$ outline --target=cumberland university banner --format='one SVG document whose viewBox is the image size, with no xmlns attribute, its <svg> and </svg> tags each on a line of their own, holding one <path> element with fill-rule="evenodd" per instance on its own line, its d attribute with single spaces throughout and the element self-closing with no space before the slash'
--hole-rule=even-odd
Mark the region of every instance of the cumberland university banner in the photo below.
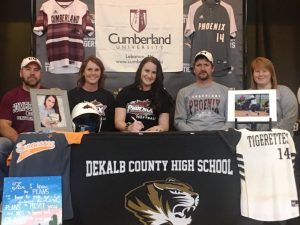
<svg viewBox="0 0 300 225">
<path fill-rule="evenodd" d="M 161 1 L 153 0 L 95 0 L 95 24 L 96 38 L 95 42 L 96 50 L 96 55 L 102 59 L 107 71 L 122 72 L 135 72 L 141 60 L 145 57 L 151 55 L 158 58 L 161 61 L 164 72 L 175 72 L 182 71 L 183 66 L 183 37 L 182 33 L 183 7 L 183 0 L 165 0 Z"/>
</svg>

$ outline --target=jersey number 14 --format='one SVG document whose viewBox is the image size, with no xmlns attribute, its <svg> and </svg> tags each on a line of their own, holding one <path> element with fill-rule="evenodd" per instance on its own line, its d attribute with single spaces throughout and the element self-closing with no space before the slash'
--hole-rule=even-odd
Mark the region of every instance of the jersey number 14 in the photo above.
<svg viewBox="0 0 300 225">
<path fill-rule="evenodd" d="M 279 154 L 279 159 L 281 160 L 285 158 L 286 159 L 291 159 L 291 154 L 289 148 L 286 148 L 285 150 L 281 148 L 278 148 Z"/>
</svg>

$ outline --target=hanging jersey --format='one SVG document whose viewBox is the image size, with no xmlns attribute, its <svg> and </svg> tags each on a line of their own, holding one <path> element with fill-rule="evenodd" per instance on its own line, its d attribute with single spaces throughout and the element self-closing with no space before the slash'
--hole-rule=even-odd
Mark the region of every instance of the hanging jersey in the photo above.
<svg viewBox="0 0 300 225">
<path fill-rule="evenodd" d="M 241 130 L 241 138 L 236 147 L 237 157 L 241 180 L 241 215 L 247 217 L 257 220 L 264 221 L 278 221 L 285 220 L 299 216 L 298 200 L 293 165 L 296 153 L 293 140 L 288 131 L 277 129 L 272 129 L 272 131 L 250 131 L 243 129 Z"/>
<path fill-rule="evenodd" d="M 193 63 L 194 58 L 197 53 L 202 50 L 210 51 L 213 55 L 214 59 L 215 70 L 215 74 L 230 69 L 229 59 L 230 45 L 230 37 L 235 38 L 237 29 L 233 10 L 231 5 L 222 1 L 217 1 L 212 4 L 208 1 L 200 0 L 190 6 L 189 9 L 187 21 L 184 33 L 186 37 L 191 36 L 191 63 Z"/>
<path fill-rule="evenodd" d="M 63 218 L 64 220 L 73 218 L 73 214 L 70 190 L 70 156 L 71 144 L 79 144 L 84 133 L 52 133 L 48 134 L 42 133 L 22 133 L 18 138 L 15 147 L 12 152 L 12 158 L 10 164 L 9 176 L 13 177 L 32 176 L 61 176 L 63 185 L 62 189 L 63 203 Z"/>
<path fill-rule="evenodd" d="M 33 31 L 36 34 L 40 36 L 47 32 L 46 44 L 48 59 L 50 64 L 49 67 L 49 72 L 54 73 L 76 73 L 78 72 L 83 60 L 84 54 L 83 40 L 84 34 L 88 34 L 90 36 L 95 32 L 92 24 L 90 15 L 86 4 L 78 0 L 68 1 L 70 2 L 62 1 L 48 0 L 41 6 Z"/>
</svg>

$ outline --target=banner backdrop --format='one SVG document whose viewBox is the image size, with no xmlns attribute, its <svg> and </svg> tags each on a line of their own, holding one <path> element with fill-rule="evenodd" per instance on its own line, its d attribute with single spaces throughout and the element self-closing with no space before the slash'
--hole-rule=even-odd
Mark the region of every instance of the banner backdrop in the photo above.
<svg viewBox="0 0 300 225">
<path fill-rule="evenodd" d="M 95 26 L 96 36 L 95 43 L 97 56 L 102 59 L 107 71 L 120 72 L 118 71 L 129 72 L 135 72 L 141 60 L 147 56 L 152 55 L 158 58 L 161 62 L 163 71 L 168 72 L 175 72 L 182 71 L 182 62 L 183 58 L 182 51 L 182 22 L 183 14 L 182 12 L 183 4 L 182 0 L 166 0 L 162 1 L 152 0 L 117 0 L 113 1 L 109 0 L 95 0 Z"/>
<path fill-rule="evenodd" d="M 121 9 L 119 5 L 116 5 L 117 0 L 111 1 L 105 0 L 111 3 L 111 7 L 115 5 L 115 11 L 110 11 L 106 9 L 95 9 L 95 4 L 94 0 L 82 0 L 88 7 L 89 11 L 93 18 L 99 19 L 98 23 L 108 24 L 109 21 L 123 22 L 124 27 L 121 30 L 116 27 L 114 32 L 117 34 L 124 30 L 130 31 L 132 37 L 145 37 L 152 38 L 148 29 L 153 22 L 157 23 L 167 17 L 167 24 L 159 28 L 159 24 L 155 24 L 156 29 L 153 33 L 153 37 L 159 37 L 161 34 L 167 44 L 170 33 L 172 36 L 172 44 L 178 43 L 178 45 L 169 49 L 168 44 L 163 45 L 163 51 L 154 51 L 155 44 L 148 45 L 134 44 L 130 44 L 129 50 L 127 45 L 114 45 L 113 51 L 108 49 L 109 46 L 104 46 L 107 52 L 114 53 L 114 58 L 99 50 L 97 54 L 104 62 L 106 69 L 106 75 L 105 88 L 116 94 L 118 89 L 132 83 L 134 80 L 135 72 L 128 72 L 128 65 L 125 67 L 122 63 L 118 63 L 118 67 L 116 72 L 107 72 L 113 69 L 110 65 L 122 56 L 129 56 L 126 60 L 132 61 L 141 59 L 139 58 L 131 59 L 131 52 L 139 46 L 147 46 L 151 49 L 138 49 L 140 58 L 145 54 L 152 54 L 161 59 L 171 55 L 167 61 L 163 60 L 162 62 L 165 69 L 164 73 L 165 79 L 165 86 L 169 93 L 175 98 L 179 89 L 190 84 L 196 80 L 191 73 L 191 37 L 184 37 L 183 32 L 185 29 L 188 16 L 189 7 L 194 3 L 202 1 L 203 0 L 171 0 L 155 1 L 154 11 L 146 8 L 146 2 L 154 2 L 154 0 L 142 1 L 129 0 L 123 1 L 128 3 L 132 2 L 132 7 L 128 8 L 126 13 L 120 13 Z M 244 1 L 238 0 L 221 0 L 231 6 L 233 11 L 237 29 L 235 33 L 235 38 L 230 38 L 229 42 L 228 57 L 228 65 L 227 69 L 214 75 L 214 80 L 231 88 L 239 89 L 243 89 L 244 58 L 243 21 L 243 5 Z M 48 70 L 49 65 L 45 45 L 45 35 L 41 37 L 36 37 L 36 55 L 40 59 L 44 66 L 43 70 L 42 84 L 47 87 L 55 87 L 68 90 L 75 87 L 78 78 L 78 74 L 51 74 Z M 96 55 L 96 43 L 95 36 L 84 36 L 85 56 Z M 96 28 L 97 38 L 101 44 L 110 43 L 107 36 L 103 36 L 103 32 Z M 141 20 L 146 21 L 146 24 L 137 28 L 137 24 L 130 22 L 130 15 Z M 179 21 L 181 29 L 176 32 L 181 36 L 172 35 L 175 33 L 173 19 Z M 36 0 L 36 14 L 41 6 L 47 0 Z M 166 63 L 171 65 L 173 71 L 180 71 L 178 72 L 172 72 L 166 67 Z M 116 42 L 117 37 L 122 36 L 112 35 L 112 42 Z M 182 10 L 178 9 L 174 11 L 175 6 L 183 5 Z M 181 61 L 181 68 L 178 68 L 178 61 Z M 139 7 L 133 7 L 136 3 L 140 3 Z M 96 15 L 98 11 L 106 15 Z M 137 64 L 134 71 L 132 63 L 131 70 L 136 72 Z M 168 2 L 168 6 L 164 7 L 161 5 Z M 177 15 L 183 15 L 182 19 L 178 18 Z M 108 26 L 107 31 L 114 29 Z M 177 53 L 180 46 L 181 52 Z M 134 9 L 140 9 L 139 13 Z M 147 9 L 147 14 L 144 10 L 142 9 Z M 177 42 L 182 39 L 182 43 Z M 157 49 L 161 48 L 160 44 Z M 93 23 L 95 26 L 95 19 Z M 143 30 L 140 32 L 136 31 Z"/>
<path fill-rule="evenodd" d="M 234 225 L 240 214 L 240 184 L 235 155 L 226 140 L 235 142 L 236 136 L 225 132 L 203 132 L 195 134 L 183 133 L 152 134 L 95 134 L 85 135 L 81 144 L 72 147 L 71 156 L 71 190 L 76 225 L 95 225 L 102 224 L 125 225 L 171 224 L 176 225 Z"/>
</svg>

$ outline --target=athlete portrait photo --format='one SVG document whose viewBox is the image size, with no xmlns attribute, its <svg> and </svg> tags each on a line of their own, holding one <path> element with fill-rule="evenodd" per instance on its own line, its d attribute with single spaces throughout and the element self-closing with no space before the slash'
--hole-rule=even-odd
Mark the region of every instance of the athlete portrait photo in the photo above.
<svg viewBox="0 0 300 225">
<path fill-rule="evenodd" d="M 47 89 L 43 89 L 36 91 L 31 91 L 32 107 L 35 131 L 48 130 L 53 130 L 72 131 L 71 117 L 68 102 L 67 93 L 65 90 Z"/>
<path fill-rule="evenodd" d="M 57 97 L 54 95 L 49 95 L 43 96 L 45 95 L 40 95 L 38 96 L 39 108 L 39 112 L 41 124 L 42 128 L 43 127 L 53 128 L 61 126 L 61 123 L 60 123 L 62 119 L 61 117 L 59 108 L 58 103 L 58 98 L 62 98 L 61 97 Z"/>
</svg>

